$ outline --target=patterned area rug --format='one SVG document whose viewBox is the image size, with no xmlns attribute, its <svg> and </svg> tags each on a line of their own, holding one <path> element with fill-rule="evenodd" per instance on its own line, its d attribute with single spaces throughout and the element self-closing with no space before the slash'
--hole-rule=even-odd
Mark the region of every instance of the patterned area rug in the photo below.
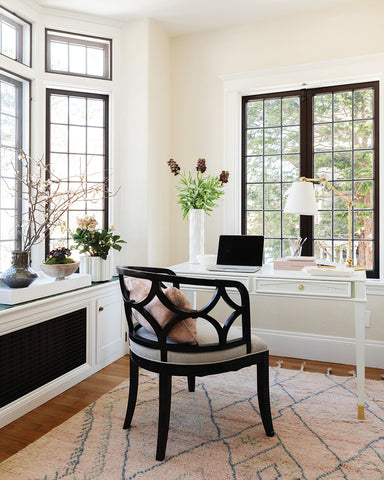
<svg viewBox="0 0 384 480">
<path fill-rule="evenodd" d="M 356 479 L 378 480 L 384 478 L 384 382 L 367 381 L 366 421 L 358 421 L 356 417 L 356 378 L 271 368 L 272 413 L 276 435 L 272 438 L 266 437 L 259 416 L 256 392 L 255 367 L 250 367 L 237 372 L 196 379 L 196 393 L 188 392 L 186 378 L 174 378 L 170 429 L 165 462 L 156 462 L 155 455 L 157 430 L 158 388 L 157 377 L 142 371 L 138 400 L 132 428 L 126 432 L 122 428 L 125 412 L 128 386 L 125 382 L 46 435 L 0 465 L 0 480 L 56 480 L 62 479 L 81 480 L 129 480 L 239 480 Z"/>
</svg>

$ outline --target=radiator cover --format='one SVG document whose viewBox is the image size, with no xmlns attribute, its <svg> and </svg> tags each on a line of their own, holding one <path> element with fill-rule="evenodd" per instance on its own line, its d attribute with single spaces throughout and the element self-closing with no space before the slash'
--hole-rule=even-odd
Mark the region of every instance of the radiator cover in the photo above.
<svg viewBox="0 0 384 480">
<path fill-rule="evenodd" d="M 0 336 L 0 408 L 5 405 L 40 387 L 86 362 L 86 307 L 23 329 Z"/>
</svg>

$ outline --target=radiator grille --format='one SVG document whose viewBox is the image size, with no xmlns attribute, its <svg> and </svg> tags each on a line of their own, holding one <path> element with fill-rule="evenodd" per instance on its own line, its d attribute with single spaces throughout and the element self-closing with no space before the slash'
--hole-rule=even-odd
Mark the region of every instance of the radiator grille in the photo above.
<svg viewBox="0 0 384 480">
<path fill-rule="evenodd" d="M 0 407 L 9 403 L 81 365 L 86 362 L 86 308 L 78 310 L 0 337 Z"/>
</svg>

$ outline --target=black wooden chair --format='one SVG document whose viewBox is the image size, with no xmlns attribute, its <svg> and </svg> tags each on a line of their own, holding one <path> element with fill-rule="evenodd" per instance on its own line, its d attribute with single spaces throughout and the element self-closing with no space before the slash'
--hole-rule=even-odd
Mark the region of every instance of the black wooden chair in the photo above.
<svg viewBox="0 0 384 480">
<path fill-rule="evenodd" d="M 176 276 L 172 270 L 146 267 L 117 267 L 124 303 L 129 332 L 130 360 L 130 380 L 128 404 L 124 425 L 125 429 L 130 427 L 135 408 L 138 388 L 139 367 L 159 373 L 159 400 L 158 431 L 156 459 L 160 461 L 165 457 L 169 426 L 171 399 L 171 380 L 174 375 L 187 377 L 189 391 L 195 391 L 195 377 L 203 376 L 237 370 L 250 365 L 257 364 L 257 387 L 259 408 L 266 435 L 272 438 L 274 434 L 270 408 L 269 385 L 269 353 L 267 345 L 259 338 L 251 334 L 249 296 L 247 289 L 242 283 L 233 280 L 192 278 Z M 209 303 L 199 310 L 188 310 L 178 307 L 170 301 L 164 291 L 165 285 L 197 287 L 201 286 L 212 290 L 213 294 Z M 181 343 L 171 339 L 167 336 L 175 324 L 191 319 L 197 319 L 197 334 L 198 344 Z M 161 327 L 156 319 L 148 311 L 155 300 L 172 312 L 172 320 L 165 326 Z M 150 285 L 146 296 L 138 301 L 132 298 L 133 289 L 129 290 L 128 277 Z M 232 311 L 224 323 L 213 318 L 212 311 L 219 301 L 224 301 Z M 135 321 L 141 314 L 153 329 L 152 333 Z M 241 304 L 237 304 L 227 291 L 238 292 Z M 239 317 L 241 326 L 232 325 Z"/>
</svg>

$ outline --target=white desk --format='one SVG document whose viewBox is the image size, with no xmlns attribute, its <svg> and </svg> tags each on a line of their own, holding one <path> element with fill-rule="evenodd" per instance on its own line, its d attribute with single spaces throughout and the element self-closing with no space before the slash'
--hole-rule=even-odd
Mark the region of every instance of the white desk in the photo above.
<svg viewBox="0 0 384 480">
<path fill-rule="evenodd" d="M 359 419 L 364 419 L 364 409 L 365 395 L 364 391 L 365 375 L 365 328 L 364 315 L 366 299 L 366 276 L 364 271 L 355 272 L 350 276 L 337 276 L 310 275 L 303 272 L 274 270 L 272 265 L 266 265 L 259 271 L 255 273 L 221 272 L 210 272 L 203 266 L 196 264 L 184 263 L 168 267 L 178 275 L 202 278 L 226 278 L 240 281 L 247 287 L 250 294 L 280 296 L 287 295 L 297 297 L 315 298 L 321 300 L 328 300 L 341 299 L 354 304 L 354 314 L 356 349 L 357 403 Z M 194 290 L 191 285 L 189 290 Z"/>
</svg>

